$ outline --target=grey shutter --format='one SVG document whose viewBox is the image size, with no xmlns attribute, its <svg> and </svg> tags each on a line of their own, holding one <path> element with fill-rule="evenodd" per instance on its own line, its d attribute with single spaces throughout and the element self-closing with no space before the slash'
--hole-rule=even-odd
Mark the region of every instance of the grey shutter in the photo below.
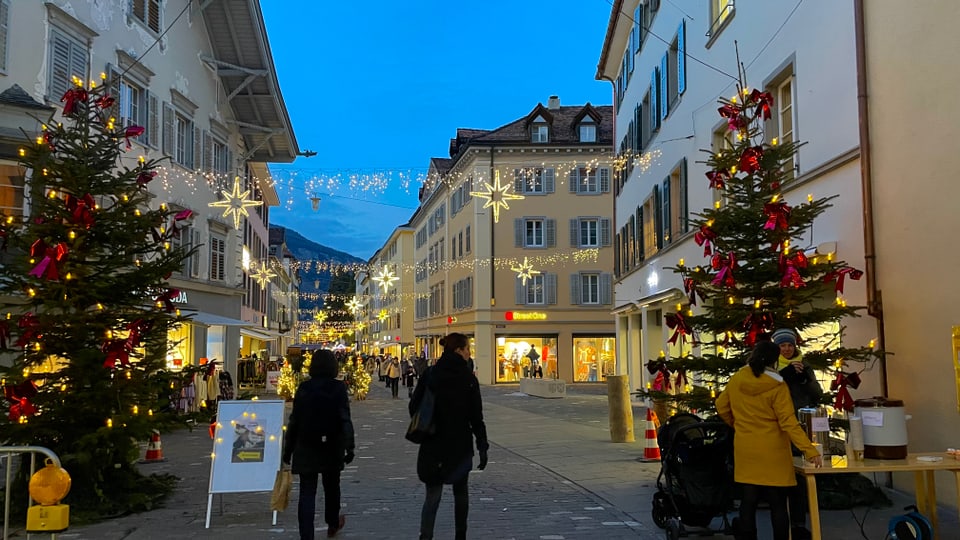
<svg viewBox="0 0 960 540">
<path fill-rule="evenodd" d="M 157 148 L 160 140 L 159 100 L 155 94 L 147 90 L 147 97 L 146 101 L 148 109 L 147 120 L 147 144 L 152 148 Z"/>
<path fill-rule="evenodd" d="M 611 220 L 608 218 L 602 218 L 599 220 L 600 236 L 600 242 L 602 246 L 607 246 L 611 245 Z"/>
<path fill-rule="evenodd" d="M 686 81 L 685 82 L 686 62 L 685 33 L 685 19 L 682 19 L 678 28 L 677 37 L 677 87 L 678 95 L 682 95 L 685 91 Z"/>
<path fill-rule="evenodd" d="M 517 278 L 513 281 L 515 281 L 515 303 L 518 305 L 525 305 L 526 301 L 526 286 L 523 285 L 521 279 Z"/>
<path fill-rule="evenodd" d="M 678 190 L 677 196 L 679 200 L 679 232 L 689 232 L 688 198 L 687 175 L 687 159 L 684 157 L 681 163 Z"/>
<path fill-rule="evenodd" d="M 570 246 L 575 248 L 580 247 L 579 242 L 579 218 L 571 218 L 570 221 Z"/>
<path fill-rule="evenodd" d="M 200 230 L 192 230 L 192 242 L 190 248 L 194 250 L 191 259 L 191 269 L 190 276 L 196 278 L 200 277 L 200 257 L 201 235 Z"/>
<path fill-rule="evenodd" d="M 635 261 L 643 261 L 645 258 L 645 246 L 644 223 L 643 206 L 637 208 L 636 214 L 637 218 L 637 234 L 635 239 L 637 252 L 636 251 Z"/>
<path fill-rule="evenodd" d="M 612 304 L 612 277 L 610 273 L 601 273 L 599 277 L 600 297 L 599 299 L 601 304 L 607 305 Z"/>
<path fill-rule="evenodd" d="M 86 85 L 90 79 L 88 75 L 88 66 L 89 52 L 85 43 L 75 42 L 71 40 L 70 67 L 70 75 L 67 79 L 68 88 L 74 85 L 70 79 L 73 75 L 77 77 Z"/>
<path fill-rule="evenodd" d="M 523 178 L 523 174 L 521 169 L 514 169 L 514 193 L 524 193 Z"/>
<path fill-rule="evenodd" d="M 213 148 L 214 140 L 211 132 L 207 130 L 202 130 L 202 140 L 203 156 L 200 168 L 201 168 L 206 172 L 213 172 L 214 168 L 213 163 Z"/>
<path fill-rule="evenodd" d="M 557 304 L 557 274 L 548 273 L 544 275 L 545 301 L 548 304 Z"/>
<path fill-rule="evenodd" d="M 524 226 L 525 220 L 522 218 L 515 218 L 515 247 L 524 247 Z"/>
<path fill-rule="evenodd" d="M 658 185 L 653 185 L 654 199 L 654 223 L 656 234 L 656 246 L 658 250 L 663 248 L 663 232 L 662 225 L 663 223 L 662 214 L 661 193 Z"/>
<path fill-rule="evenodd" d="M 659 126 L 660 119 L 658 105 L 659 81 L 658 72 L 659 68 L 655 67 L 654 68 L 651 74 L 650 101 L 649 108 L 650 106 L 650 131 L 652 132 L 656 130 Z"/>
<path fill-rule="evenodd" d="M 669 93 L 668 82 L 669 78 L 668 74 L 669 64 L 668 52 L 665 52 L 661 60 L 660 79 L 660 115 L 661 119 L 665 119 L 669 112 Z"/>
<path fill-rule="evenodd" d="M 231 180 L 235 170 L 234 156 L 233 152 L 228 145 L 226 152 L 227 160 L 226 164 L 227 168 L 226 172 L 227 176 L 227 180 Z"/>
<path fill-rule="evenodd" d="M 71 41 L 58 30 L 51 28 L 50 33 L 51 61 L 48 90 L 48 98 L 52 101 L 59 101 L 60 99 L 71 86 L 70 77 L 71 64 L 70 60 L 71 52 Z"/>
<path fill-rule="evenodd" d="M 545 219 L 545 239 L 546 247 L 556 247 L 556 219 Z"/>
<path fill-rule="evenodd" d="M 169 157 L 173 155 L 175 143 L 174 122 L 174 111 L 170 103 L 164 102 L 162 115 L 163 125 L 162 152 Z"/>
<path fill-rule="evenodd" d="M 581 304 L 580 280 L 580 276 L 577 272 L 570 275 L 570 286 L 571 296 L 570 303 L 573 305 L 577 305 Z"/>
<path fill-rule="evenodd" d="M 109 117 L 115 119 L 118 128 L 122 128 L 126 126 L 119 126 L 120 103 L 121 99 L 120 94 L 120 83 L 121 81 L 119 72 L 115 70 L 111 64 L 108 64 L 106 72 L 109 76 L 108 82 L 109 86 L 108 94 L 114 98 L 115 100 L 108 113 Z"/>
<path fill-rule="evenodd" d="M 663 244 L 666 245 L 672 242 L 673 239 L 671 207 L 671 191 L 670 187 L 671 181 L 669 175 L 662 183 L 661 201 L 663 206 L 662 214 L 663 222 L 662 228 L 663 236 Z"/>
<path fill-rule="evenodd" d="M 601 193 L 608 193 L 610 190 L 610 169 L 605 167 L 599 169 L 599 188 Z"/>
<path fill-rule="evenodd" d="M 634 123 L 635 127 L 633 135 L 634 135 L 633 139 L 631 142 L 631 147 L 634 152 L 635 153 L 639 152 L 642 147 L 642 116 L 641 118 L 642 110 L 641 105 L 638 103 L 635 108 L 634 113 Z"/>
<path fill-rule="evenodd" d="M 616 244 L 616 248 L 614 251 L 614 270 L 616 275 L 619 276 L 622 274 L 621 263 L 622 257 L 621 259 L 622 242 L 623 240 L 621 234 L 618 233 L 615 238 Z"/>
<path fill-rule="evenodd" d="M 203 159 L 202 151 L 203 153 L 202 136 L 201 129 L 197 127 L 192 121 L 191 124 L 192 129 L 190 131 L 191 135 L 192 151 L 191 159 L 189 165 L 190 168 L 195 170 L 202 167 Z"/>
<path fill-rule="evenodd" d="M 551 193 L 555 192 L 555 172 L 553 168 L 548 168 L 543 170 L 543 175 L 544 189 L 545 193 Z"/>
<path fill-rule="evenodd" d="M 569 190 L 571 193 L 575 193 L 579 192 L 579 184 L 578 169 L 579 168 L 575 167 L 569 172 L 568 177 Z"/>
</svg>

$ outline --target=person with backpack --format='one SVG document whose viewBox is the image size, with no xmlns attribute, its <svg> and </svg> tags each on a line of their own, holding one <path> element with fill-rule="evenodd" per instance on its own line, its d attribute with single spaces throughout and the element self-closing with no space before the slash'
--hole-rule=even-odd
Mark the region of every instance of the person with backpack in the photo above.
<svg viewBox="0 0 960 540">
<path fill-rule="evenodd" d="M 439 341 L 445 350 L 435 364 L 423 373 L 408 406 L 411 417 L 418 412 L 427 392 L 433 394 L 434 402 L 432 423 L 436 432 L 420 444 L 417 461 L 417 475 L 427 488 L 421 514 L 420 540 L 432 540 L 436 517 L 445 483 L 453 486 L 456 540 L 466 540 L 468 505 L 468 477 L 473 465 L 473 443 L 475 438 L 479 459 L 478 469 L 483 470 L 487 466 L 489 445 L 482 410 L 482 401 L 478 382 L 467 363 L 470 356 L 469 338 L 459 333 L 451 333 Z"/>
<path fill-rule="evenodd" d="M 338 379 L 338 361 L 330 350 L 320 350 L 314 353 L 309 372 L 310 378 L 299 385 L 294 397 L 293 408 L 289 418 L 284 443 L 282 459 L 285 464 L 292 464 L 292 472 L 300 477 L 300 494 L 298 504 L 298 523 L 301 540 L 314 540 L 314 518 L 318 476 L 322 476 L 325 521 L 328 525 L 327 536 L 334 537 L 345 524 L 345 516 L 340 514 L 340 472 L 354 459 L 355 439 L 346 385 Z"/>
</svg>

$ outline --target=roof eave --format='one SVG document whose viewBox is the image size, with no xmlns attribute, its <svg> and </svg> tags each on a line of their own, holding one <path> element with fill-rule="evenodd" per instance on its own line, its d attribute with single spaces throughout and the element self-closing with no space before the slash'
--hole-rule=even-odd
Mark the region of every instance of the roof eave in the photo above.
<svg viewBox="0 0 960 540">
<path fill-rule="evenodd" d="M 618 66 L 611 74 L 609 64 L 610 61 L 609 54 L 615 38 L 617 29 L 621 19 L 621 15 L 623 8 L 624 0 L 614 0 L 598 63 L 595 80 L 604 80 L 613 81 L 617 74 Z"/>
</svg>

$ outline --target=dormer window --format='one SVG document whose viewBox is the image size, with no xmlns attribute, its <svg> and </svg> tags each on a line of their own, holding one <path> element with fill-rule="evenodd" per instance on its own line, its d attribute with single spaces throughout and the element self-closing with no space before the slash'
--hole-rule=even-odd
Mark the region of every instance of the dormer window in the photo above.
<svg viewBox="0 0 960 540">
<path fill-rule="evenodd" d="M 589 122 L 582 122 L 579 127 L 579 141 L 583 143 L 590 143 L 597 142 L 597 133 L 596 124 Z"/>
<path fill-rule="evenodd" d="M 543 123 L 539 123 L 531 125 L 531 142 L 536 143 L 545 143 L 549 142 L 549 132 L 547 124 Z"/>
</svg>

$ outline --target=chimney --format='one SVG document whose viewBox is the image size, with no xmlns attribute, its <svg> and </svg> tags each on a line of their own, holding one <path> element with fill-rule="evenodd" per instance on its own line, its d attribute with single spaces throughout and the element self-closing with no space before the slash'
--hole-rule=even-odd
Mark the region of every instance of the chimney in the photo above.
<svg viewBox="0 0 960 540">
<path fill-rule="evenodd" d="M 548 100 L 548 110 L 558 110 L 560 107 L 560 101 L 558 95 L 551 95 Z"/>
</svg>

